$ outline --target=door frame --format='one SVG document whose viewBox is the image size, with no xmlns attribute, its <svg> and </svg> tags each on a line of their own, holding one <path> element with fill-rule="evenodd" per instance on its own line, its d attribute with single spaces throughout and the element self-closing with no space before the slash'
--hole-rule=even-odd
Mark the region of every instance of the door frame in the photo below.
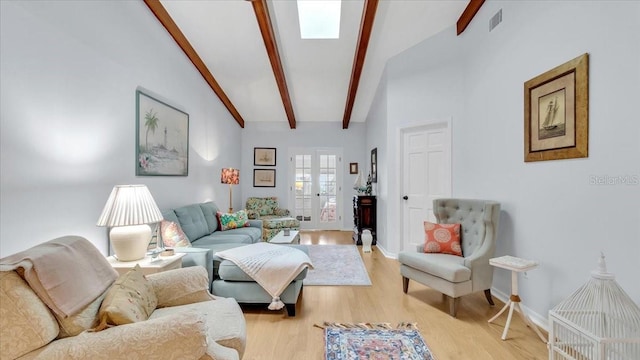
<svg viewBox="0 0 640 360">
<path fill-rule="evenodd" d="M 423 129 L 437 129 L 444 128 L 449 130 L 446 133 L 446 138 L 449 148 L 449 160 L 448 164 L 449 176 L 449 196 L 453 195 L 453 135 L 452 118 L 445 119 L 437 119 L 429 121 L 419 122 L 404 125 L 398 128 L 397 135 L 398 142 L 397 151 L 397 173 L 405 177 L 404 160 L 404 137 L 407 132 Z M 413 251 L 416 249 L 404 249 L 406 243 L 405 238 L 407 232 L 405 228 L 404 218 L 406 215 L 404 212 L 404 201 L 401 196 L 405 191 L 403 182 L 400 180 L 398 187 L 398 192 L 396 197 L 397 201 L 395 203 L 397 204 L 400 216 L 398 220 L 399 226 L 397 249 L 400 251 Z"/>
</svg>

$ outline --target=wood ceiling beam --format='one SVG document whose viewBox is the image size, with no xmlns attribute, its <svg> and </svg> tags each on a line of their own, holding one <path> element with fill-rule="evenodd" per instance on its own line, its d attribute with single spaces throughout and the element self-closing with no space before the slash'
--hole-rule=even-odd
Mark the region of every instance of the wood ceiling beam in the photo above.
<svg viewBox="0 0 640 360">
<path fill-rule="evenodd" d="M 365 0 L 360 26 L 357 45 L 353 64 L 349 87 L 343 120 L 343 129 L 348 129 L 360 79 L 371 34 L 377 8 L 378 0 Z"/>
<path fill-rule="evenodd" d="M 485 0 L 470 0 L 470 1 L 458 20 L 456 24 L 457 26 L 457 35 L 460 35 L 466 28 L 470 23 L 483 4 L 484 4 Z"/>
<path fill-rule="evenodd" d="M 240 126 L 242 128 L 244 128 L 244 120 L 226 94 L 220 86 L 203 61 L 192 46 L 174 21 L 160 2 L 159 0 L 143 0 L 147 6 L 166 29 L 203 77 L 208 84 Z"/>
<path fill-rule="evenodd" d="M 253 0 L 251 1 L 267 52 L 279 90 L 291 130 L 296 128 L 296 122 L 294 113 L 280 56 L 269 13 L 268 6 L 266 0 Z"/>
</svg>

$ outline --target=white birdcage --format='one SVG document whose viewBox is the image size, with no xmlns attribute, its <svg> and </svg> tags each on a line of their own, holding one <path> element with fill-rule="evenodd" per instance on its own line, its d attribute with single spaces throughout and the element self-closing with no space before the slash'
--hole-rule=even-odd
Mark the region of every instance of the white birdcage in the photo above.
<svg viewBox="0 0 640 360">
<path fill-rule="evenodd" d="M 549 311 L 550 328 L 549 337 L 549 359 L 602 360 L 640 360 L 640 309 L 625 292 L 614 279 L 614 275 L 607 272 L 603 254 L 597 270 L 592 271 L 590 280 L 565 300 Z"/>
</svg>

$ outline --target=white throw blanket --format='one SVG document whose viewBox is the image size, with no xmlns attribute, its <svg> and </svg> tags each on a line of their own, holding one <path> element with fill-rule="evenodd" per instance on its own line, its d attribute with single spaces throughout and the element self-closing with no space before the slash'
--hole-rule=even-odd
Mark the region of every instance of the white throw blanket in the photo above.
<svg viewBox="0 0 640 360">
<path fill-rule="evenodd" d="M 282 309 L 284 305 L 279 297 L 281 294 L 297 275 L 306 267 L 313 268 L 311 261 L 307 254 L 300 250 L 293 247 L 264 243 L 262 242 L 230 249 L 225 251 L 217 252 L 216 255 L 222 258 L 233 262 L 248 275 L 256 281 L 272 298 L 272 302 L 269 306 L 269 310 L 275 310 Z"/>
<path fill-rule="evenodd" d="M 113 282 L 117 279 L 118 275 L 106 259 L 93 244 L 84 238 L 77 236 L 65 236 L 35 246 L 29 249 L 4 258 L 0 260 L 0 271 L 6 271 L 17 270 L 45 304 L 58 315 L 64 318 L 77 313 L 89 304 L 110 287 Z"/>
</svg>

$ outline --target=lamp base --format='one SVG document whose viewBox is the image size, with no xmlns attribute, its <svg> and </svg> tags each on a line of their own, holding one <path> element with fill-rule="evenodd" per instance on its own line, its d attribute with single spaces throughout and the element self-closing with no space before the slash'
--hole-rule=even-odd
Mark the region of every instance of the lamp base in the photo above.
<svg viewBox="0 0 640 360">
<path fill-rule="evenodd" d="M 145 257 L 149 243 L 151 239 L 151 228 L 146 224 L 141 225 L 113 227 L 110 232 L 110 241 L 116 257 L 119 261 L 132 261 L 141 259 Z"/>
</svg>

